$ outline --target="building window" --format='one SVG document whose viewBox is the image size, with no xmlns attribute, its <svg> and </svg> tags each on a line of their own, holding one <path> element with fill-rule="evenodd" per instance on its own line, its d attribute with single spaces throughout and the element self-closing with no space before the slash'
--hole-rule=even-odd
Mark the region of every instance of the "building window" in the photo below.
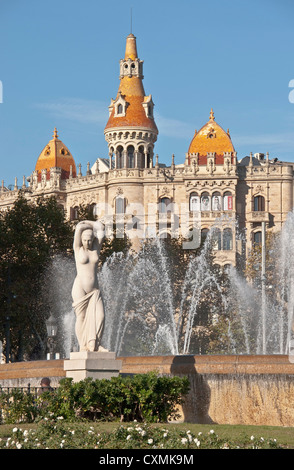
<svg viewBox="0 0 294 470">
<path fill-rule="evenodd" d="M 78 206 L 74 207 L 71 207 L 70 210 L 70 219 L 71 221 L 79 219 L 78 218 L 78 210 L 79 210 Z"/>
<path fill-rule="evenodd" d="M 233 200 L 231 192 L 226 192 L 224 193 L 223 204 L 223 210 L 225 211 L 229 211 L 233 210 Z"/>
<path fill-rule="evenodd" d="M 229 228 L 225 228 L 223 231 L 223 250 L 232 250 L 232 230 Z"/>
<path fill-rule="evenodd" d="M 214 192 L 212 196 L 212 211 L 221 211 L 222 209 L 221 194 L 218 192 Z"/>
<path fill-rule="evenodd" d="M 254 245 L 260 245 L 262 241 L 262 232 L 260 231 L 253 233 L 253 241 Z"/>
<path fill-rule="evenodd" d="M 117 114 L 122 114 L 123 112 L 123 108 L 122 104 L 118 104 L 117 109 Z"/>
<path fill-rule="evenodd" d="M 160 209 L 159 207 L 160 213 L 165 214 L 170 214 L 171 212 L 171 200 L 169 198 L 165 197 L 160 200 Z"/>
<path fill-rule="evenodd" d="M 127 147 L 128 163 L 128 168 L 133 168 L 135 167 L 134 154 L 134 146 L 131 145 Z"/>
<path fill-rule="evenodd" d="M 125 198 L 121 197 L 117 197 L 119 198 L 116 198 L 115 205 L 116 214 L 121 214 L 121 215 L 125 213 L 126 204 L 125 202 Z"/>
<path fill-rule="evenodd" d="M 221 250 L 221 230 L 219 229 L 214 229 L 212 233 L 212 248 L 215 250 Z"/>
<path fill-rule="evenodd" d="M 209 229 L 205 228 L 201 229 L 201 245 L 205 243 L 207 237 L 209 232 Z"/>
<path fill-rule="evenodd" d="M 117 160 L 116 165 L 118 169 L 124 168 L 123 167 L 123 147 L 121 146 L 119 146 L 116 151 L 116 158 Z"/>
<path fill-rule="evenodd" d="M 191 193 L 189 201 L 189 210 L 192 212 L 196 212 L 200 211 L 200 199 L 197 193 Z"/>
<path fill-rule="evenodd" d="M 208 193 L 206 192 L 201 195 L 201 211 L 210 211 L 210 197 Z"/>
<path fill-rule="evenodd" d="M 224 272 L 227 274 L 229 274 L 230 270 L 231 270 L 231 266 L 233 265 L 230 264 L 225 264 L 223 268 L 224 268 Z"/>
<path fill-rule="evenodd" d="M 265 211 L 265 200 L 263 196 L 258 196 L 254 197 L 254 211 Z"/>
<path fill-rule="evenodd" d="M 145 162 L 144 147 L 142 146 L 141 145 L 138 149 L 138 163 L 137 161 L 138 168 L 144 168 L 145 164 Z"/>
</svg>

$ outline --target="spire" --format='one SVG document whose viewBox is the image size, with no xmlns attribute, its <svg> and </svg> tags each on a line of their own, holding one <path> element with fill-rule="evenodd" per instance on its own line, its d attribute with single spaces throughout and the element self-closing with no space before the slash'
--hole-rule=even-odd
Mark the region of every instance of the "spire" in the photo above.
<svg viewBox="0 0 294 470">
<path fill-rule="evenodd" d="M 58 136 L 56 126 L 54 129 L 53 138 L 54 140 L 58 139 Z"/>
<path fill-rule="evenodd" d="M 208 119 L 214 121 L 215 119 L 214 115 L 213 108 L 211 108 L 210 115 L 210 119 Z"/>
<path fill-rule="evenodd" d="M 134 59 L 138 58 L 136 42 L 136 38 L 132 33 L 128 35 L 126 41 L 125 60 L 131 59 L 132 60 L 136 60 Z"/>
</svg>

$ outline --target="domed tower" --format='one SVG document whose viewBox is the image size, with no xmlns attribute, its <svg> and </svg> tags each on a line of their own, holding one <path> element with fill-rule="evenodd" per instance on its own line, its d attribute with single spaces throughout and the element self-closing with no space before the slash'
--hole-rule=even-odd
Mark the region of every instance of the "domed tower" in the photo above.
<svg viewBox="0 0 294 470">
<path fill-rule="evenodd" d="M 195 134 L 190 144 L 187 156 L 186 165 L 193 165 L 198 168 L 202 166 L 206 166 L 208 171 L 213 172 L 217 166 L 222 166 L 226 169 L 231 169 L 232 165 L 236 165 L 236 153 L 229 133 L 229 129 L 226 133 L 223 128 L 218 124 L 215 121 L 213 110 L 211 109 L 209 121 L 197 132 L 195 130 Z"/>
<path fill-rule="evenodd" d="M 61 179 L 67 179 L 70 175 L 74 177 L 76 176 L 76 167 L 74 159 L 72 155 L 68 149 L 64 144 L 58 137 L 57 131 L 55 127 L 53 137 L 44 148 L 40 154 L 37 161 L 35 168 L 35 172 L 37 172 L 39 182 L 41 179 L 41 175 L 44 175 L 46 172 L 46 179 L 50 179 L 50 169 L 57 168 L 61 169 Z"/>
<path fill-rule="evenodd" d="M 153 112 L 154 106 L 151 95 L 146 97 L 142 81 L 143 79 L 143 61 L 138 58 L 136 42 L 136 37 L 131 33 L 126 40 L 126 47 L 124 59 L 120 60 L 120 83 L 117 95 L 115 99 L 111 99 L 111 103 L 109 107 L 109 118 L 104 131 L 105 137 L 108 144 L 110 163 L 110 168 L 147 168 L 153 166 L 154 144 L 157 140 L 158 130 L 154 120 L 154 116 Z"/>
</svg>

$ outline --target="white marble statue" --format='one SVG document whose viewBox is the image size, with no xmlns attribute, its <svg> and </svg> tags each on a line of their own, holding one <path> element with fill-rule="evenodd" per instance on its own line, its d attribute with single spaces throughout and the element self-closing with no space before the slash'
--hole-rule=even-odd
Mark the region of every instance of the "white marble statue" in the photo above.
<svg viewBox="0 0 294 470">
<path fill-rule="evenodd" d="M 74 241 L 74 246 L 73 244 L 77 273 L 72 290 L 73 306 L 76 317 L 76 321 L 75 330 L 79 345 L 80 351 L 107 351 L 101 345 L 101 338 L 103 333 L 104 323 L 104 309 L 103 300 L 98 285 L 97 270 L 100 250 L 104 235 L 104 225 L 99 221 L 86 221 L 78 222 L 75 230 Z"/>
</svg>

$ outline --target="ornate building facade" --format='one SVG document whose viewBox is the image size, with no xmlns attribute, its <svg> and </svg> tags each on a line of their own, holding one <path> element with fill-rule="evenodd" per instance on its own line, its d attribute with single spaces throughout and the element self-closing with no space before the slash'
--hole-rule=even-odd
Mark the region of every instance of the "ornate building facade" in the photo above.
<svg viewBox="0 0 294 470">
<path fill-rule="evenodd" d="M 268 230 L 280 230 L 293 206 L 293 164 L 270 159 L 268 154 L 250 154 L 239 161 L 228 130 L 226 131 L 216 122 L 213 110 L 210 111 L 209 119 L 192 138 L 183 162 L 175 166 L 173 155 L 170 166 L 160 164 L 158 156 L 153 153 L 158 132 L 154 117 L 154 104 L 151 95 L 146 95 L 143 84 L 143 63 L 138 56 L 135 36 L 131 34 L 127 37 L 125 56 L 120 62 L 119 88 L 115 99 L 111 99 L 109 107 L 109 117 L 104 133 L 108 148 L 108 158 L 98 158 L 92 167 L 88 164 L 84 175 L 68 149 L 59 138 L 55 128 L 52 138 L 39 155 L 34 170 L 29 178 L 24 178 L 21 187 L 15 180 L 15 186 L 8 189 L 3 182 L 0 192 L 0 209 L 6 210 L 13 205 L 20 191 L 30 200 L 42 195 L 46 197 L 54 195 L 70 220 L 75 220 L 78 206 L 86 204 L 93 207 L 98 217 L 105 221 L 109 235 L 114 225 L 126 231 L 130 238 L 139 239 L 148 236 L 175 236 L 192 234 L 192 246 L 188 240 L 186 247 L 192 247 L 213 228 L 215 259 L 219 265 L 236 264 L 238 257 L 247 253 L 254 243 L 260 243 L 262 227 L 266 226 Z M 239 237 L 240 232 L 245 236 Z"/>
</svg>

